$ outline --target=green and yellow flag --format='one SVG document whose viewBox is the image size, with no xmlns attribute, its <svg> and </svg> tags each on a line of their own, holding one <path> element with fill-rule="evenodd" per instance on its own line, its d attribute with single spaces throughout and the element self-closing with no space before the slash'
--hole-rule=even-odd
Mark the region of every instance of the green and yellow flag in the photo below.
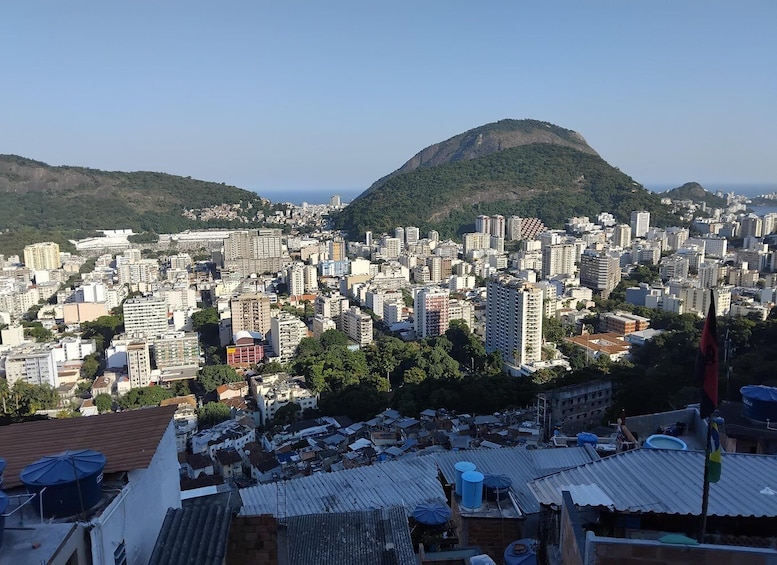
<svg viewBox="0 0 777 565">
<path fill-rule="evenodd" d="M 708 479 L 710 483 L 718 482 L 720 479 L 722 467 L 722 460 L 719 431 L 717 423 L 713 418 L 710 423 L 711 427 L 711 431 L 709 451 L 708 470 Z"/>
</svg>

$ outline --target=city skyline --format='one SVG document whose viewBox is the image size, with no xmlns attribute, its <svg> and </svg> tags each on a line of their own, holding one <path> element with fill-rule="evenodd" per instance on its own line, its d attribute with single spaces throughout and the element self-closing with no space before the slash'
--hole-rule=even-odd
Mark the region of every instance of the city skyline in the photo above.
<svg viewBox="0 0 777 565">
<path fill-rule="evenodd" d="M 8 110 L 0 120 L 0 153 L 12 153 L 58 165 L 74 165 L 111 170 L 154 170 L 231 184 L 263 194 L 284 191 L 359 192 L 427 146 L 483 124 L 505 118 L 537 118 L 580 132 L 603 158 L 650 188 L 697 181 L 715 190 L 725 184 L 775 184 L 777 166 L 770 154 L 777 113 L 775 106 L 777 42 L 770 25 L 777 15 L 777 4 L 749 2 L 745 8 L 724 2 L 597 4 L 471 4 L 459 2 L 398 3 L 380 6 L 349 2 L 301 6 L 242 2 L 226 7 L 202 3 L 110 5 L 95 2 L 20 4 L 7 8 L 8 31 L 0 41 L 9 56 L 0 100 Z"/>
</svg>

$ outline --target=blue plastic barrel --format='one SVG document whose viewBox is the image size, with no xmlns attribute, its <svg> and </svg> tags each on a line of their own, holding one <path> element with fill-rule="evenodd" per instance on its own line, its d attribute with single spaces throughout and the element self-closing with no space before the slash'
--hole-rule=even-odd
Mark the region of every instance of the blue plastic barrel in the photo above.
<svg viewBox="0 0 777 565">
<path fill-rule="evenodd" d="M 479 508 L 482 504 L 484 475 L 477 471 L 467 471 L 462 474 L 462 501 L 461 505 L 466 508 L 475 509 Z"/>
<path fill-rule="evenodd" d="M 455 491 L 457 495 L 462 495 L 462 474 L 469 471 L 475 471 L 476 465 L 468 461 L 459 461 L 454 465 L 455 481 Z"/>
</svg>

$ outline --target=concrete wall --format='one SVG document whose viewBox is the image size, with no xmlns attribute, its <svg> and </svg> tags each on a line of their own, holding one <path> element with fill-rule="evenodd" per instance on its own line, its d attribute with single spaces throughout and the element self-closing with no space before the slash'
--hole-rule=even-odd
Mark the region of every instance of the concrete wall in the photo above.
<svg viewBox="0 0 777 565">
<path fill-rule="evenodd" d="M 590 531 L 586 541 L 586 556 L 585 565 L 755 565 L 777 565 L 777 551 L 769 549 L 714 545 L 681 546 L 664 544 L 654 541 L 595 537 Z"/>
<path fill-rule="evenodd" d="M 172 418 L 147 469 L 132 470 L 128 474 L 129 483 L 97 519 L 93 520 L 94 528 L 91 534 L 91 544 L 94 563 L 114 563 L 114 552 L 120 543 L 125 543 L 127 562 L 134 565 L 145 565 L 149 560 L 168 508 L 177 508 L 181 507 L 179 476 L 174 426 Z"/>
<path fill-rule="evenodd" d="M 566 565 L 584 565 L 585 538 L 577 511 L 569 492 L 563 491 L 563 505 L 561 511 L 560 536 L 560 548 L 562 559 L 562 563 Z"/>
</svg>

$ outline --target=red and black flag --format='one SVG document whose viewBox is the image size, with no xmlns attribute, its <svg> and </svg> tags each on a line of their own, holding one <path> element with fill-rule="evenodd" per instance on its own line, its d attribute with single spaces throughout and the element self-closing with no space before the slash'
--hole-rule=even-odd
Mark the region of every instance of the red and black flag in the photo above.
<svg viewBox="0 0 777 565">
<path fill-rule="evenodd" d="M 701 391 L 700 414 L 701 418 L 708 418 L 717 407 L 718 401 L 718 350 L 717 335 L 716 312 L 714 302 L 714 295 L 711 290 L 710 305 L 697 353 L 695 369 L 697 378 L 700 383 Z"/>
</svg>

